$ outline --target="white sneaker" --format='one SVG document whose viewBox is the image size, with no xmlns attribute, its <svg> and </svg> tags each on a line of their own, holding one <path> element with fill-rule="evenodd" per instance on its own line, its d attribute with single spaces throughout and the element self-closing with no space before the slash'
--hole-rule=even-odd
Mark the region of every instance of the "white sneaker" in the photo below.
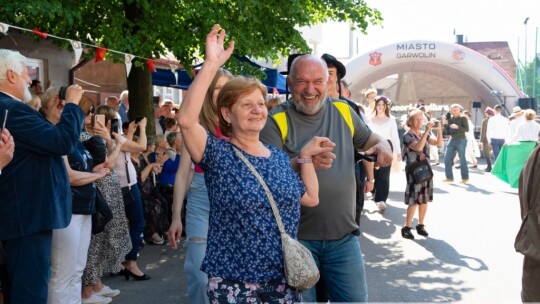
<svg viewBox="0 0 540 304">
<path fill-rule="evenodd" d="M 101 296 L 95 293 L 94 293 L 88 298 L 82 298 L 82 304 L 107 304 L 111 302 L 112 302 L 112 298 L 106 297 Z"/>
<path fill-rule="evenodd" d="M 377 206 L 379 210 L 379 211 L 384 212 L 386 208 L 386 204 L 385 203 L 381 201 L 382 202 L 377 202 Z"/>
<path fill-rule="evenodd" d="M 120 294 L 120 290 L 116 289 L 111 289 L 109 286 L 103 285 L 103 288 L 98 292 L 93 293 L 104 297 L 114 297 Z"/>
</svg>

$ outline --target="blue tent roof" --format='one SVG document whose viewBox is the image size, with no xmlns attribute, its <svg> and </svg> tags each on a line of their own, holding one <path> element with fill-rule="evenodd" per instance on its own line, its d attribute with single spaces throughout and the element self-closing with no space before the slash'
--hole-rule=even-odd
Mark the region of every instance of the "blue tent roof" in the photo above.
<svg viewBox="0 0 540 304">
<path fill-rule="evenodd" d="M 158 86 L 164 86 L 178 88 L 187 90 L 192 81 L 192 79 L 184 69 L 176 71 L 178 77 L 177 81 L 172 71 L 167 69 L 156 69 L 156 72 L 152 72 L 152 84 Z M 276 69 L 266 68 L 260 66 L 245 56 L 238 58 L 242 61 L 247 62 L 262 69 L 265 73 L 267 77 L 262 81 L 268 88 L 270 94 L 275 86 L 280 94 L 286 94 L 286 77 L 279 73 Z"/>
</svg>

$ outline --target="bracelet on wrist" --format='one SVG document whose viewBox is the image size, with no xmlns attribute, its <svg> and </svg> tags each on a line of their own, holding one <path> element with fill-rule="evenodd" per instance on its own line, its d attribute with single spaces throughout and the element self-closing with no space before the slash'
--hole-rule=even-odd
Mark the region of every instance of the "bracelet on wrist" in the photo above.
<svg viewBox="0 0 540 304">
<path fill-rule="evenodd" d="M 296 161 L 297 164 L 305 164 L 312 163 L 312 159 L 310 158 L 297 158 Z"/>
<path fill-rule="evenodd" d="M 366 179 L 367 182 L 374 183 L 375 181 L 375 179 Z"/>
</svg>

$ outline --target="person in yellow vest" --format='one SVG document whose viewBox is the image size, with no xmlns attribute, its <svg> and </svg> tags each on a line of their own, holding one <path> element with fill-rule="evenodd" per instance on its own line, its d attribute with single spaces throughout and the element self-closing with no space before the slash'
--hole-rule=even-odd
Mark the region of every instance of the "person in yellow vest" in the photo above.
<svg viewBox="0 0 540 304">
<path fill-rule="evenodd" d="M 368 298 L 363 258 L 358 239 L 359 229 L 354 217 L 355 211 L 355 194 L 354 149 L 364 151 L 367 156 L 376 156 L 376 166 L 389 166 L 392 161 L 392 152 L 389 143 L 381 137 L 371 132 L 360 118 L 345 101 L 328 97 L 328 68 L 324 60 L 314 55 L 302 55 L 293 61 L 287 81 L 292 93 L 291 99 L 281 104 L 270 112 L 268 120 L 260 135 L 261 142 L 283 149 L 288 155 L 294 168 L 298 169 L 297 159 L 301 148 L 314 136 L 328 137 L 336 145 L 333 151 L 313 155 L 312 160 L 317 169 L 317 177 L 319 181 L 319 205 L 308 209 L 302 207 L 298 238 L 312 252 L 321 272 L 321 277 L 328 289 L 329 300 L 333 302 L 366 302 Z M 303 293 L 305 302 L 316 302 L 316 288 L 311 288 Z"/>
</svg>

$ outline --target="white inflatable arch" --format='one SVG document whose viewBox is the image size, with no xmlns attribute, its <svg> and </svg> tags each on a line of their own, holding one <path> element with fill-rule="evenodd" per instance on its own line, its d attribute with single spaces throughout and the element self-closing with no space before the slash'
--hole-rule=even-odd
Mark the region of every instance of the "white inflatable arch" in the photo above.
<svg viewBox="0 0 540 304">
<path fill-rule="evenodd" d="M 354 58 L 346 65 L 347 71 L 345 79 L 352 84 L 351 90 L 358 92 L 368 87 L 374 82 L 391 75 L 407 72 L 421 72 L 436 75 L 449 81 L 460 87 L 476 101 L 482 101 L 484 107 L 505 104 L 507 109 L 511 110 L 513 106 L 517 105 L 519 98 L 524 97 L 522 92 L 511 77 L 497 64 L 485 56 L 473 50 L 458 44 L 430 41 L 406 41 L 385 46 Z"/>
</svg>

